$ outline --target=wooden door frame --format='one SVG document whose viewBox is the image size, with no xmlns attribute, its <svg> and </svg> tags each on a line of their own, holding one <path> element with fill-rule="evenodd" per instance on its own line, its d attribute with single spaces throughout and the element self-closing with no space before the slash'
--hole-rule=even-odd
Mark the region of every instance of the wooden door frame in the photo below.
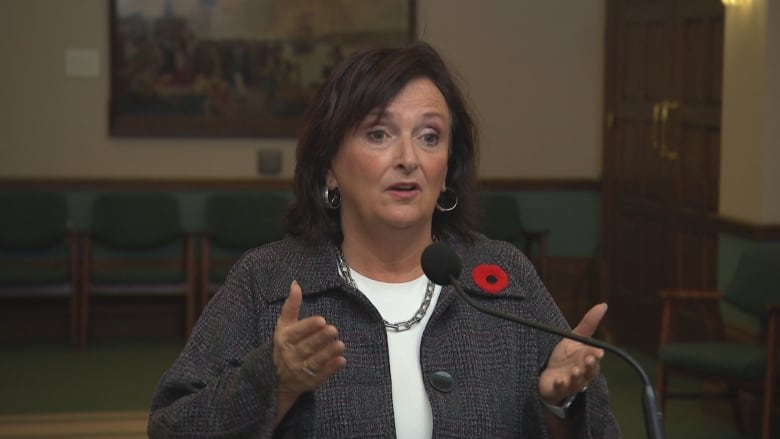
<svg viewBox="0 0 780 439">
<path fill-rule="evenodd" d="M 604 91 L 603 98 L 604 106 L 602 130 L 603 139 L 601 175 L 601 219 L 600 232 L 601 240 L 598 269 L 599 302 L 604 302 L 608 300 L 611 289 L 610 270 L 608 253 L 611 247 L 609 231 L 613 228 L 614 222 L 612 214 L 614 191 L 612 184 L 615 176 L 610 174 L 614 169 L 613 153 L 616 143 L 615 117 L 616 111 L 617 92 L 616 69 L 610 67 L 615 65 L 617 54 L 617 0 L 606 0 L 606 8 L 604 43 L 605 48 Z M 604 339 L 610 341 L 614 340 L 613 332 L 608 317 L 598 330 Z"/>
</svg>

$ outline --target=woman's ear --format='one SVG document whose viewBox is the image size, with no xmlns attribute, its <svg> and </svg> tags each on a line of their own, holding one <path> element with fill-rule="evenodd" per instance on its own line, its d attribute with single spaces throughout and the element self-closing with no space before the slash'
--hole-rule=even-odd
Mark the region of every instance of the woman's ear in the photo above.
<svg viewBox="0 0 780 439">
<path fill-rule="evenodd" d="M 327 188 L 333 189 L 338 187 L 338 183 L 332 171 L 332 170 L 329 169 L 326 173 L 325 179 L 325 183 Z"/>
</svg>

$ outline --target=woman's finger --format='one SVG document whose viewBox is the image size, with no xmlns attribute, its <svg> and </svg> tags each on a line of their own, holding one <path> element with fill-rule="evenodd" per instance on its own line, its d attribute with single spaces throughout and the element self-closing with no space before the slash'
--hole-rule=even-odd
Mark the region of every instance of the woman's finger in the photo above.
<svg viewBox="0 0 780 439">
<path fill-rule="evenodd" d="M 580 322 L 572 331 L 572 333 L 582 336 L 589 337 L 593 335 L 598 327 L 599 324 L 607 311 L 607 303 L 602 303 L 594 306 L 585 314 Z"/>
<path fill-rule="evenodd" d="M 324 370 L 330 362 L 339 357 L 345 352 L 345 344 L 340 340 L 333 340 L 318 351 L 307 357 L 305 361 L 311 370 Z"/>
<path fill-rule="evenodd" d="M 291 284 L 288 296 L 284 303 L 279 317 L 277 321 L 277 328 L 284 327 L 291 325 L 298 321 L 298 317 L 302 300 L 302 291 L 297 281 L 293 280 Z"/>
</svg>

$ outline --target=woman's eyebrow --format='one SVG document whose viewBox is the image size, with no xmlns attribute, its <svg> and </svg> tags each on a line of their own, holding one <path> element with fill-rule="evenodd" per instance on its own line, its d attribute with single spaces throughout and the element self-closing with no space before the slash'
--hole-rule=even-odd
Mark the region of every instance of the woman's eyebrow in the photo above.
<svg viewBox="0 0 780 439">
<path fill-rule="evenodd" d="M 428 119 L 439 119 L 443 121 L 445 121 L 449 120 L 449 115 L 447 114 L 442 113 L 438 111 L 430 111 L 422 114 L 423 118 Z"/>
<path fill-rule="evenodd" d="M 362 120 L 361 125 L 370 124 L 375 124 L 380 123 L 384 121 L 393 119 L 392 114 L 385 110 L 373 110 L 367 114 Z"/>
</svg>

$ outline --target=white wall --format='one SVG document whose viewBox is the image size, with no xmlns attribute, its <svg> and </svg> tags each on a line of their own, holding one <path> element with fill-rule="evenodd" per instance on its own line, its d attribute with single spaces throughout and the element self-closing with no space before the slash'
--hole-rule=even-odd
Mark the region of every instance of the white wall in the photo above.
<svg viewBox="0 0 780 439">
<path fill-rule="evenodd" d="M 438 48 L 462 76 L 481 122 L 483 148 L 481 172 L 484 177 L 534 178 L 598 178 L 600 172 L 604 9 L 604 0 L 573 1 L 567 0 L 417 0 L 419 34 Z M 0 177 L 145 178 L 256 178 L 256 154 L 261 149 L 280 149 L 283 153 L 283 177 L 292 176 L 294 139 L 118 139 L 107 136 L 108 89 L 108 0 L 3 0 L 0 24 Z M 64 54 L 67 48 L 87 48 L 99 51 L 101 72 L 97 78 L 75 78 L 64 75 Z"/>
<path fill-rule="evenodd" d="M 763 183 L 763 197 L 764 213 L 763 222 L 780 223 L 780 3 L 775 1 L 767 5 L 767 21 L 768 25 L 767 34 L 767 76 L 768 80 L 767 88 L 766 126 L 767 130 L 765 152 L 767 170 Z"/>
<path fill-rule="evenodd" d="M 769 0 L 753 0 L 745 4 L 727 8 L 725 29 L 720 198 L 720 212 L 726 216 L 759 224 L 780 222 L 780 96 L 780 5 Z"/>
<path fill-rule="evenodd" d="M 518 177 L 598 177 L 600 173 L 602 135 L 604 40 L 605 11 L 603 1 L 574 1 L 566 0 L 522 1 L 422 0 L 420 7 L 422 37 L 440 49 L 457 71 L 466 79 L 473 104 L 479 112 L 483 145 L 482 172 L 493 176 Z M 460 13 L 442 13 L 449 10 Z"/>
</svg>

